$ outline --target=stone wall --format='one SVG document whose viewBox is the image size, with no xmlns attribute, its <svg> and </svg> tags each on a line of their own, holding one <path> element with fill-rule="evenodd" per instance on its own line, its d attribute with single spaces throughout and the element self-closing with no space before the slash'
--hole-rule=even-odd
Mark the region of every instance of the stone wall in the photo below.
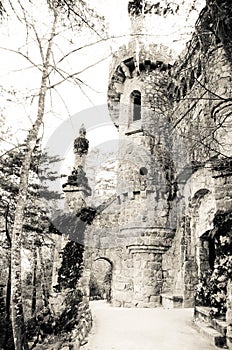
<svg viewBox="0 0 232 350">
<path fill-rule="evenodd" d="M 209 269 L 209 242 L 203 238 L 213 227 L 213 219 L 218 211 L 226 212 L 232 210 L 231 194 L 231 177 L 229 164 L 220 167 L 215 164 L 228 163 L 231 156 L 231 116 L 229 111 L 231 91 L 231 68 L 224 51 L 220 44 L 212 40 L 206 50 L 194 35 L 186 51 L 172 69 L 173 80 L 169 87 L 169 97 L 173 100 L 174 112 L 172 116 L 174 160 L 176 174 L 175 178 L 177 191 L 178 205 L 176 216 L 177 220 L 176 235 L 171 249 L 165 254 L 163 267 L 167 275 L 163 292 L 183 295 L 185 305 L 194 305 L 194 289 L 201 273 Z M 186 228 L 186 218 L 189 224 Z"/>
</svg>

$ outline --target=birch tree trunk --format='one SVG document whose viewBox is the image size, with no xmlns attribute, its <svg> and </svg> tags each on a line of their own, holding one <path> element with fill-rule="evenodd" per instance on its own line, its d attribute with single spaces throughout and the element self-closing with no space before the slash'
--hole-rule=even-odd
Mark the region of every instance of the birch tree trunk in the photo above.
<svg viewBox="0 0 232 350">
<path fill-rule="evenodd" d="M 33 254 L 33 268 L 32 285 L 32 300 L 31 311 L 31 315 L 32 317 L 36 315 L 36 307 L 37 289 L 37 247 L 34 241 Z"/>
<path fill-rule="evenodd" d="M 10 315 L 10 308 L 11 288 L 11 239 L 8 226 L 9 205 L 9 203 L 8 202 L 7 207 L 5 213 L 5 228 L 7 239 L 10 249 L 10 253 L 8 269 L 7 285 L 6 292 L 6 308 L 5 327 L 5 335 L 3 344 L 3 348 L 4 350 L 9 349 L 9 341 L 12 337 L 12 329 Z"/>
<path fill-rule="evenodd" d="M 33 151 L 35 147 L 41 125 L 43 121 L 45 106 L 46 93 L 48 89 L 49 67 L 51 56 L 53 40 L 55 35 L 57 20 L 57 15 L 54 10 L 54 15 L 52 28 L 48 42 L 45 58 L 43 64 L 42 76 L 39 94 L 37 117 L 32 129 L 29 131 L 26 143 L 26 149 L 24 158 L 21 169 L 19 192 L 15 213 L 14 223 L 12 233 L 11 273 L 11 302 L 12 324 L 15 350 L 29 350 L 29 349 L 26 337 L 22 298 L 21 271 L 21 240 L 24 217 L 24 210 L 27 199 L 29 174 Z"/>
</svg>

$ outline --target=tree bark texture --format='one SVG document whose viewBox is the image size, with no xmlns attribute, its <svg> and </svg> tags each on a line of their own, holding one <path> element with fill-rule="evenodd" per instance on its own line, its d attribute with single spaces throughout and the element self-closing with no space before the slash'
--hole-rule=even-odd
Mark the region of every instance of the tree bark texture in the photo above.
<svg viewBox="0 0 232 350">
<path fill-rule="evenodd" d="M 46 94 L 48 89 L 49 67 L 51 56 L 53 39 L 54 39 L 57 20 L 57 16 L 54 12 L 54 17 L 53 24 L 46 52 L 45 58 L 43 62 L 43 67 L 42 76 L 39 94 L 37 116 L 34 125 L 29 131 L 26 143 L 26 149 L 24 158 L 21 169 L 19 189 L 19 195 L 18 195 L 13 228 L 12 233 L 12 243 L 11 266 L 11 305 L 12 321 L 13 335 L 15 347 L 15 350 L 29 350 L 25 330 L 22 296 L 21 269 L 21 240 L 24 218 L 24 210 L 27 202 L 28 184 L 30 167 L 33 153 L 37 141 L 40 128 L 42 124 L 44 115 Z"/>
</svg>

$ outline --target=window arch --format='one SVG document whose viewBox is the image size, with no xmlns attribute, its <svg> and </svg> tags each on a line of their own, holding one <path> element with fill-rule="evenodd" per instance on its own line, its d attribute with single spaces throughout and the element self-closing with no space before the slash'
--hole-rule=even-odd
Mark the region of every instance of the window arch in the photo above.
<svg viewBox="0 0 232 350">
<path fill-rule="evenodd" d="M 131 94 L 132 113 L 132 120 L 135 121 L 140 120 L 141 118 L 141 95 L 140 91 L 136 90 L 134 90 Z"/>
</svg>

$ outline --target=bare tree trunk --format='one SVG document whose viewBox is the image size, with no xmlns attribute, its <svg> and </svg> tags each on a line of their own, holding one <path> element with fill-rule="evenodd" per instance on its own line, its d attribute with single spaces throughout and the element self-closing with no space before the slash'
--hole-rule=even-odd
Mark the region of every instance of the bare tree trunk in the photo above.
<svg viewBox="0 0 232 350">
<path fill-rule="evenodd" d="M 11 295 L 11 260 L 9 259 L 8 275 L 6 293 L 6 306 L 5 310 L 6 314 L 5 319 L 5 333 L 4 346 L 4 350 L 8 350 L 9 348 L 9 343 L 11 342 L 12 336 L 12 326 L 10 316 L 10 311 L 11 301 L 10 303 Z M 14 350 L 13 348 L 12 350 Z"/>
<path fill-rule="evenodd" d="M 5 333 L 4 338 L 3 349 L 5 350 L 9 349 L 10 344 L 12 337 L 12 326 L 10 316 L 10 310 L 11 302 L 10 304 L 11 294 L 11 239 L 9 230 L 8 219 L 10 207 L 10 203 L 7 203 L 7 205 L 4 217 L 5 217 L 5 230 L 7 239 L 9 246 L 10 252 L 8 270 L 8 274 L 6 290 L 5 309 Z"/>
<path fill-rule="evenodd" d="M 48 89 L 47 85 L 49 74 L 49 61 L 50 63 L 52 45 L 55 34 L 57 19 L 56 13 L 54 13 L 54 19 L 52 29 L 49 40 L 45 58 L 43 64 L 43 69 L 40 89 L 39 94 L 38 108 L 37 117 L 32 129 L 29 131 L 26 143 L 26 149 L 24 158 L 21 169 L 19 192 L 15 213 L 12 235 L 11 274 L 11 300 L 12 322 L 13 333 L 15 348 L 15 350 L 29 350 L 26 337 L 25 328 L 23 308 L 22 297 L 21 268 L 21 240 L 24 217 L 24 210 L 27 201 L 28 185 L 29 174 L 32 156 L 36 143 L 41 125 L 43 121 L 45 106 L 46 93 Z"/>
<path fill-rule="evenodd" d="M 37 249 L 36 244 L 34 244 L 33 259 L 33 268 L 32 285 L 32 299 L 31 314 L 32 318 L 36 313 L 36 307 L 37 289 Z"/>
</svg>

